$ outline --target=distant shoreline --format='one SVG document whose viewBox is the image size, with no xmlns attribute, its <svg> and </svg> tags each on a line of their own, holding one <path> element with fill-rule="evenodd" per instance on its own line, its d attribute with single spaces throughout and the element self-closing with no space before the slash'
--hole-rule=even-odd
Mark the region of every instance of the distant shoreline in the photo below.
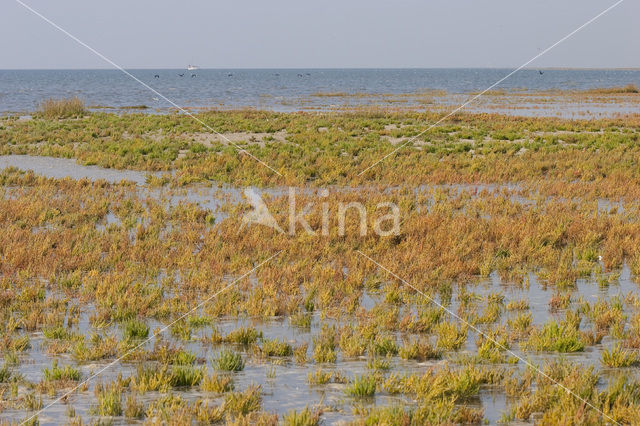
<svg viewBox="0 0 640 426">
<path fill-rule="evenodd" d="M 514 73 L 508 68 L 323 68 L 201 69 L 189 71 L 182 69 L 130 69 L 127 74 L 115 69 L 71 70 L 0 70 L 0 112 L 27 112 L 35 110 L 42 101 L 49 98 L 57 99 L 79 97 L 89 106 L 110 106 L 116 109 L 129 109 L 133 106 L 146 106 L 146 112 L 167 111 L 176 106 L 197 109 L 227 109 L 250 108 L 284 112 L 347 109 L 376 106 L 386 108 L 441 109 L 464 103 L 467 95 L 483 93 L 482 99 L 469 107 L 480 111 L 490 101 L 495 104 L 496 95 L 526 92 L 526 99 L 519 99 L 518 113 L 537 114 L 549 109 L 549 99 L 532 99 L 535 94 L 573 94 L 591 91 L 600 95 L 610 92 L 623 93 L 625 87 L 633 87 L 636 94 L 640 85 L 640 70 L 623 69 L 595 69 L 527 68 Z M 623 113 L 638 107 L 638 97 L 634 95 L 628 99 L 633 105 L 624 105 L 618 101 L 587 105 L 574 102 L 565 111 L 569 114 L 588 112 Z M 500 105 L 491 105 L 489 110 L 517 107 L 511 98 Z"/>
<path fill-rule="evenodd" d="M 271 67 L 200 67 L 197 71 L 212 70 L 224 71 L 233 70 L 245 70 L 249 71 L 272 70 L 514 70 L 516 67 L 344 67 L 340 68 L 332 67 L 285 67 L 281 68 Z M 539 70 L 580 71 L 640 71 L 640 66 L 636 67 L 527 67 L 521 69 L 523 70 Z M 120 71 L 112 67 L 106 67 L 104 68 L 0 68 L 0 71 Z M 142 71 L 151 70 L 160 70 L 173 71 L 186 70 L 186 67 L 178 68 L 168 67 L 125 67 L 126 70 L 138 70 Z"/>
</svg>

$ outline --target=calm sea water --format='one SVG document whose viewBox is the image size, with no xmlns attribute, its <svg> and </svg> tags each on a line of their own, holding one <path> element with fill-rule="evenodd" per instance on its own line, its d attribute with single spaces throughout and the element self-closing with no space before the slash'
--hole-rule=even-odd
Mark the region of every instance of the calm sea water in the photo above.
<svg viewBox="0 0 640 426">
<path fill-rule="evenodd" d="M 332 92 L 386 94 L 414 93 L 427 89 L 441 89 L 453 94 L 482 91 L 512 71 L 508 69 L 252 69 L 204 69 L 193 71 L 163 69 L 159 70 L 130 70 L 132 74 L 179 105 L 185 107 L 251 107 L 279 110 L 301 110 L 300 99 L 305 99 L 304 107 L 325 106 L 329 100 L 318 97 L 308 97 L 313 94 Z M 153 109 L 171 108 L 171 105 L 119 70 L 0 70 L 0 113 L 14 112 L 27 113 L 34 110 L 39 102 L 48 97 L 60 98 L 77 95 L 93 106 L 107 106 L 119 108 L 138 105 L 146 105 Z M 582 89 L 621 86 L 632 84 L 640 85 L 640 70 L 545 70 L 542 75 L 536 70 L 521 70 L 502 83 L 496 88 L 537 90 L 552 89 Z"/>
</svg>

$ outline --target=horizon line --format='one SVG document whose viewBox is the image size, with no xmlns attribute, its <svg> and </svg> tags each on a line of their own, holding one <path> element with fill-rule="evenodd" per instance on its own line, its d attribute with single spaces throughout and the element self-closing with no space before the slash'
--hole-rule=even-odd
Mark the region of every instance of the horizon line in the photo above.
<svg viewBox="0 0 640 426">
<path fill-rule="evenodd" d="M 441 67 L 199 67 L 198 70 L 449 70 L 477 69 L 486 70 L 498 70 L 511 69 L 507 66 L 501 67 L 484 67 L 480 66 L 470 67 L 446 67 Z M 634 67 L 582 67 L 560 66 L 549 66 L 545 67 L 526 67 L 521 70 L 624 70 L 635 71 L 640 70 L 640 66 Z M 110 67 L 94 68 L 0 68 L 0 71 L 99 71 L 118 70 Z M 124 69 L 133 70 L 186 70 L 186 67 L 179 68 L 167 67 L 127 67 Z"/>
</svg>

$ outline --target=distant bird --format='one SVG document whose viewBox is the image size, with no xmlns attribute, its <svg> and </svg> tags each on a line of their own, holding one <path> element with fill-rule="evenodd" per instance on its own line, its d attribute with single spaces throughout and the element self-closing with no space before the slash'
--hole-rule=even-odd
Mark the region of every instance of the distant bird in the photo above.
<svg viewBox="0 0 640 426">
<path fill-rule="evenodd" d="M 159 98 L 155 97 L 151 98 L 155 101 L 159 101 Z"/>
<path fill-rule="evenodd" d="M 161 77 L 157 74 L 153 76 L 155 77 L 153 78 L 159 78 Z"/>
<path fill-rule="evenodd" d="M 539 70 L 539 74 L 542 75 L 545 73 L 541 70 Z"/>
<path fill-rule="evenodd" d="M 234 75 L 232 73 L 228 73 L 227 75 L 228 77 L 232 77 Z"/>
<path fill-rule="evenodd" d="M 181 74 L 177 74 L 181 77 L 182 77 L 186 74 L 183 73 Z"/>
<path fill-rule="evenodd" d="M 196 74 L 192 74 L 191 77 L 192 78 L 196 77 Z"/>
<path fill-rule="evenodd" d="M 280 74 L 278 73 L 273 74 L 276 76 L 280 76 Z"/>
<path fill-rule="evenodd" d="M 299 73 L 296 75 L 299 77 L 303 77 L 303 75 Z"/>
</svg>

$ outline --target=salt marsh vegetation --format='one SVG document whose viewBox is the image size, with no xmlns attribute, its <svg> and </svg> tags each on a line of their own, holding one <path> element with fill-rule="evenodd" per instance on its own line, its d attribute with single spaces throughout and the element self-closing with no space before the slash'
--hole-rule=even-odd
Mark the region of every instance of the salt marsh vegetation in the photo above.
<svg viewBox="0 0 640 426">
<path fill-rule="evenodd" d="M 84 102 L 77 97 L 66 99 L 54 99 L 50 98 L 43 101 L 40 105 L 38 112 L 38 114 L 49 119 L 72 118 L 77 118 L 82 116 L 87 113 Z"/>
<path fill-rule="evenodd" d="M 364 175 L 359 173 L 402 141 L 418 134 L 437 114 L 378 110 L 344 113 L 290 114 L 255 111 L 204 112 L 198 116 L 220 132 L 273 133 L 286 130 L 286 139 L 239 145 L 282 172 L 282 178 L 221 141 L 193 137 L 202 130 L 186 116 L 90 113 L 77 118 L 39 117 L 26 121 L 4 116 L 0 121 L 0 153 L 73 159 L 79 164 L 148 174 L 144 180 L 48 177 L 11 166 L 0 171 L 0 347 L 3 357 L 0 372 L 1 419 L 8 422 L 33 421 L 77 424 L 107 422 L 270 424 L 311 425 L 341 421 L 354 424 L 448 424 L 514 422 L 553 424 L 640 423 L 640 386 L 636 370 L 640 357 L 640 255 L 640 171 L 636 163 L 640 118 L 635 115 L 597 120 L 576 120 L 460 114 L 428 132 Z M 345 214 L 343 234 L 332 216 L 327 235 L 285 234 L 265 226 L 242 227 L 242 217 L 249 207 L 240 190 L 245 185 L 257 186 L 277 223 L 286 224 L 288 208 L 286 185 L 297 186 L 300 205 L 316 205 L 319 189 L 326 189 L 329 209 L 357 201 L 369 213 L 381 202 L 394 202 L 403 217 L 398 235 L 361 234 L 358 214 Z M 315 230 L 323 227 L 323 209 L 313 208 L 305 218 Z M 84 381 L 118 358 L 118 362 L 90 381 Z M 385 268 L 359 255 L 361 251 Z"/>
</svg>

